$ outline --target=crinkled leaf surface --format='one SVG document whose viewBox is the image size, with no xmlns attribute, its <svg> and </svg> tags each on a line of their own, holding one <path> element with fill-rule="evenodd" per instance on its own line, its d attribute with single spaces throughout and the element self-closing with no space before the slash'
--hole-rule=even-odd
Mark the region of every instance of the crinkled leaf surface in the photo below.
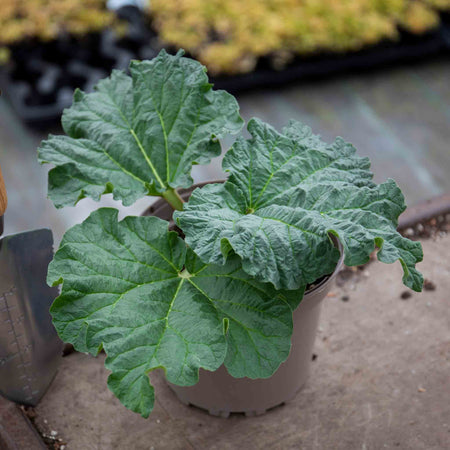
<svg viewBox="0 0 450 450">
<path fill-rule="evenodd" d="M 53 285 L 63 283 L 61 295 L 56 299 L 51 309 L 54 324 L 63 341 L 73 343 L 77 350 L 96 354 L 101 347 L 107 352 L 106 367 L 112 372 L 108 380 L 109 387 L 126 407 L 147 417 L 153 407 L 154 393 L 147 374 L 155 368 L 164 368 L 168 381 L 180 385 L 191 385 L 197 383 L 199 367 L 215 371 L 223 362 L 234 377 L 269 377 L 289 354 L 292 323 L 291 299 L 267 285 L 257 282 L 241 269 L 240 257 L 231 256 L 225 265 L 208 265 L 202 262 L 174 232 L 168 232 L 168 223 L 154 217 L 128 217 L 121 222 L 117 221 L 118 210 L 105 208 L 92 213 L 81 225 L 77 225 L 67 232 L 49 268 L 48 282 Z"/>
<path fill-rule="evenodd" d="M 239 107 L 234 97 L 224 91 L 212 90 L 203 66 L 194 60 L 182 57 L 182 50 L 175 56 L 168 55 L 164 50 L 152 61 L 132 62 L 130 66 L 131 77 L 120 71 L 114 71 L 110 77 L 99 82 L 93 93 L 87 94 L 79 90 L 75 91 L 73 105 L 63 113 L 62 122 L 66 136 L 51 136 L 40 145 L 39 158 L 41 162 L 48 162 L 57 166 L 49 172 L 49 196 L 57 207 L 72 205 L 85 196 L 98 200 L 102 194 L 112 192 L 114 197 L 128 206 L 146 194 L 159 195 L 169 188 L 188 187 L 193 183 L 190 174 L 193 163 L 204 164 L 220 154 L 220 145 L 217 139 L 228 133 L 237 133 L 242 127 L 243 122 L 239 115 Z"/>
<path fill-rule="evenodd" d="M 356 265 L 366 263 L 376 244 L 380 249 L 378 259 L 389 264 L 399 259 L 404 270 L 404 283 L 415 290 L 421 290 L 423 277 L 415 268 L 415 263 L 422 260 L 421 244 L 404 238 L 396 232 L 398 215 L 405 209 L 403 194 L 393 180 L 377 185 L 373 183 L 368 159 L 356 157 L 354 147 L 339 138 L 331 145 L 325 144 L 306 127 L 294 121 L 280 133 L 268 125 L 254 119 L 247 126 L 253 138 L 247 140 L 239 139 L 224 158 L 223 166 L 231 175 L 225 184 L 208 185 L 194 191 L 184 210 L 175 214 L 178 223 L 186 235 L 186 241 L 204 262 L 223 264 L 231 249 L 241 257 L 243 270 L 261 281 L 270 282 L 277 288 L 294 289 L 312 282 L 333 270 L 339 256 L 329 237 L 329 233 L 336 235 L 344 246 L 346 265 Z"/>
</svg>

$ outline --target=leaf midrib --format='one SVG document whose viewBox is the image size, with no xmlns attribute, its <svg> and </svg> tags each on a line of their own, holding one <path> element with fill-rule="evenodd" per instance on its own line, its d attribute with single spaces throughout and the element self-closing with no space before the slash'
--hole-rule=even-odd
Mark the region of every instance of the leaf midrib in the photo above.
<svg viewBox="0 0 450 450">
<path fill-rule="evenodd" d="M 100 120 L 123 129 L 128 130 L 135 140 L 137 144 L 139 149 L 143 155 L 146 161 L 153 173 L 155 177 L 160 184 L 163 189 L 167 189 L 165 185 L 162 181 L 154 166 L 149 157 L 145 151 L 141 143 L 129 121 L 115 102 L 113 98 L 108 93 L 107 95 L 113 105 L 128 127 L 121 126 L 105 119 L 105 118 L 101 116 L 95 111 L 90 108 L 88 104 L 84 103 L 87 109 L 96 116 Z M 142 182 L 143 180 L 133 175 L 129 172 L 117 161 L 104 149 L 104 153 L 116 164 L 126 173 L 131 175 L 135 178 Z M 94 141 L 95 142 L 103 149 L 103 146 Z M 133 107 L 133 114 L 134 112 L 134 105 Z"/>
<path fill-rule="evenodd" d="M 258 205 L 258 208 L 262 208 L 266 206 L 266 205 L 285 193 L 291 189 L 300 187 L 299 186 L 303 183 L 310 177 L 323 170 L 325 170 L 331 166 L 340 159 L 333 157 L 336 155 L 333 155 L 332 160 L 328 164 L 313 171 L 306 175 L 306 176 L 293 186 L 291 186 L 287 189 L 282 192 L 278 192 L 273 196 L 267 199 L 260 205 Z M 269 177 L 267 184 L 272 180 L 273 176 L 277 172 L 292 159 L 297 156 L 301 158 L 301 155 L 293 154 Z M 346 172 L 346 171 L 338 168 L 339 171 Z"/>
<path fill-rule="evenodd" d="M 159 176 L 150 159 L 144 150 L 142 145 L 129 121 L 123 113 L 122 111 L 115 101 L 114 98 L 108 95 L 112 103 L 124 121 L 128 126 L 130 132 L 135 139 L 141 152 L 143 152 L 143 155 L 158 181 L 161 184 Z M 117 163 L 122 170 L 127 173 L 140 180 L 140 179 Z M 113 162 L 117 162 L 107 153 L 108 158 L 109 156 Z M 134 101 L 133 104 L 133 116 L 135 111 L 134 106 Z M 161 187 L 166 188 L 162 185 Z"/>
<path fill-rule="evenodd" d="M 160 177 L 153 164 L 150 158 L 145 151 L 141 142 L 137 136 L 134 130 L 135 129 L 130 128 L 130 132 L 137 144 L 139 149 L 144 157 L 146 161 L 153 173 L 158 182 L 165 191 L 167 187 L 164 183 Z"/>
</svg>

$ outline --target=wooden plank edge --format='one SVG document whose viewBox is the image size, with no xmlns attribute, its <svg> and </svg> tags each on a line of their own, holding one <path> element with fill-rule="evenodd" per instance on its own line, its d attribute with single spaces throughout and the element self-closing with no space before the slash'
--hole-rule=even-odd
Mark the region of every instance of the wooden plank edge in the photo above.
<svg viewBox="0 0 450 450">
<path fill-rule="evenodd" d="M 438 216 L 450 213 L 450 192 L 442 195 L 435 197 L 411 207 L 407 208 L 405 212 L 400 216 L 399 221 L 398 229 L 403 230 L 407 228 L 412 227 L 417 224 Z"/>
<path fill-rule="evenodd" d="M 30 421 L 22 411 L 18 405 L 0 396 L 0 449 L 5 450 L 47 450 L 47 447 Z"/>
</svg>

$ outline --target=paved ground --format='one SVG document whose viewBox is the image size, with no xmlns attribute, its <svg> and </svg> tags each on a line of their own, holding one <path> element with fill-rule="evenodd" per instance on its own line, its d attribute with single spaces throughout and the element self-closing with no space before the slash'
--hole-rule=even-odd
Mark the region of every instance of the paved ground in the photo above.
<svg viewBox="0 0 450 450">
<path fill-rule="evenodd" d="M 433 450 L 450 448 L 450 325 L 449 302 L 450 281 L 448 262 L 450 240 L 449 236 L 424 242 L 425 260 L 421 267 L 426 276 L 435 282 L 437 289 L 401 301 L 400 268 L 375 264 L 352 277 L 326 300 L 315 352 L 318 356 L 308 386 L 292 402 L 257 418 L 233 417 L 227 420 L 210 417 L 203 412 L 181 405 L 159 376 L 153 377 L 158 391 L 158 405 L 150 419 L 145 420 L 125 410 L 106 388 L 106 375 L 101 358 L 95 359 L 77 353 L 63 359 L 60 371 L 48 394 L 38 408 L 37 422 L 49 433 L 54 430 L 68 443 L 67 450 L 104 449 L 236 449 L 373 449 L 392 448 Z M 450 61 L 436 61 L 421 65 L 335 79 L 287 86 L 281 89 L 248 93 L 239 97 L 244 119 L 258 116 L 280 128 L 291 118 L 305 121 L 328 140 L 340 134 L 356 145 L 360 154 L 371 156 L 377 181 L 393 176 L 405 192 L 408 203 L 412 204 L 450 190 L 450 83 Z M 97 204 L 86 199 L 77 207 L 58 211 L 45 199 L 47 170 L 37 165 L 35 149 L 48 130 L 30 133 L 12 113 L 6 102 L 0 99 L 0 158 L 10 199 L 6 220 L 6 232 L 13 232 L 43 226 L 51 227 L 58 242 L 67 227 L 82 220 Z M 217 162 L 208 168 L 196 168 L 196 181 L 217 178 L 220 174 Z M 140 214 L 149 202 L 144 200 L 129 208 L 120 207 L 122 214 Z M 101 205 L 113 205 L 112 200 L 107 198 Z"/>
<path fill-rule="evenodd" d="M 448 262 L 450 235 L 423 241 L 425 257 L 420 269 L 436 288 L 401 300 L 401 294 L 406 290 L 401 283 L 400 265 L 388 266 L 377 262 L 369 264 L 363 271 L 349 271 L 339 277 L 340 282 L 325 301 L 314 352 L 317 356 L 309 382 L 294 400 L 259 417 L 232 416 L 228 419 L 215 418 L 200 410 L 182 405 L 166 385 L 161 375 L 151 377 L 157 392 L 157 404 L 154 413 L 146 420 L 122 407 L 106 387 L 107 372 L 103 366 L 103 355 L 96 359 L 79 353 L 72 354 L 62 359 L 59 372 L 50 389 L 36 410 L 38 425 L 49 435 L 53 429 L 67 444 L 66 450 L 163 449 L 263 449 L 378 450 L 382 449 L 443 450 L 450 448 L 450 269 Z"/>
<path fill-rule="evenodd" d="M 291 118 L 303 121 L 330 142 L 338 134 L 356 145 L 360 154 L 371 157 L 376 180 L 381 181 L 389 177 L 396 179 L 405 193 L 408 204 L 412 205 L 450 190 L 450 82 L 450 61 L 441 60 L 405 67 L 398 67 L 361 75 L 349 75 L 327 80 L 289 85 L 282 88 L 249 92 L 238 97 L 244 119 L 258 116 L 281 129 Z M 66 228 L 84 219 L 99 204 L 85 199 L 76 207 L 57 211 L 46 198 L 46 169 L 39 166 L 36 160 L 36 147 L 49 131 L 60 133 L 58 129 L 32 132 L 21 124 L 4 100 L 0 99 L 0 161 L 11 200 L 6 219 L 6 233 L 44 226 L 51 226 L 58 242 Z M 195 167 L 195 180 L 200 181 L 221 177 L 220 161 L 216 161 L 211 167 Z M 119 205 L 124 214 L 140 214 L 152 200 L 146 198 L 127 210 Z M 109 197 L 101 205 L 116 205 Z M 232 141 L 226 141 L 223 146 L 227 149 Z"/>
</svg>

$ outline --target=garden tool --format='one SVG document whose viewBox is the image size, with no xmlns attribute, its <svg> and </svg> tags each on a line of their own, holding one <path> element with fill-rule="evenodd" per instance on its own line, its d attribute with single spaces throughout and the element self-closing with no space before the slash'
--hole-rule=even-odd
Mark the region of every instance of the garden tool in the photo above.
<svg viewBox="0 0 450 450">
<path fill-rule="evenodd" d="M 34 406 L 39 402 L 55 375 L 62 352 L 62 345 L 51 322 L 49 307 L 58 293 L 57 288 L 51 288 L 46 285 L 46 277 L 47 267 L 53 255 L 53 238 L 50 229 L 41 229 L 5 236 L 0 238 L 0 394 L 17 403 Z M 3 217 L 7 204 L 6 191 L 0 168 L 0 236 L 3 234 Z"/>
</svg>

